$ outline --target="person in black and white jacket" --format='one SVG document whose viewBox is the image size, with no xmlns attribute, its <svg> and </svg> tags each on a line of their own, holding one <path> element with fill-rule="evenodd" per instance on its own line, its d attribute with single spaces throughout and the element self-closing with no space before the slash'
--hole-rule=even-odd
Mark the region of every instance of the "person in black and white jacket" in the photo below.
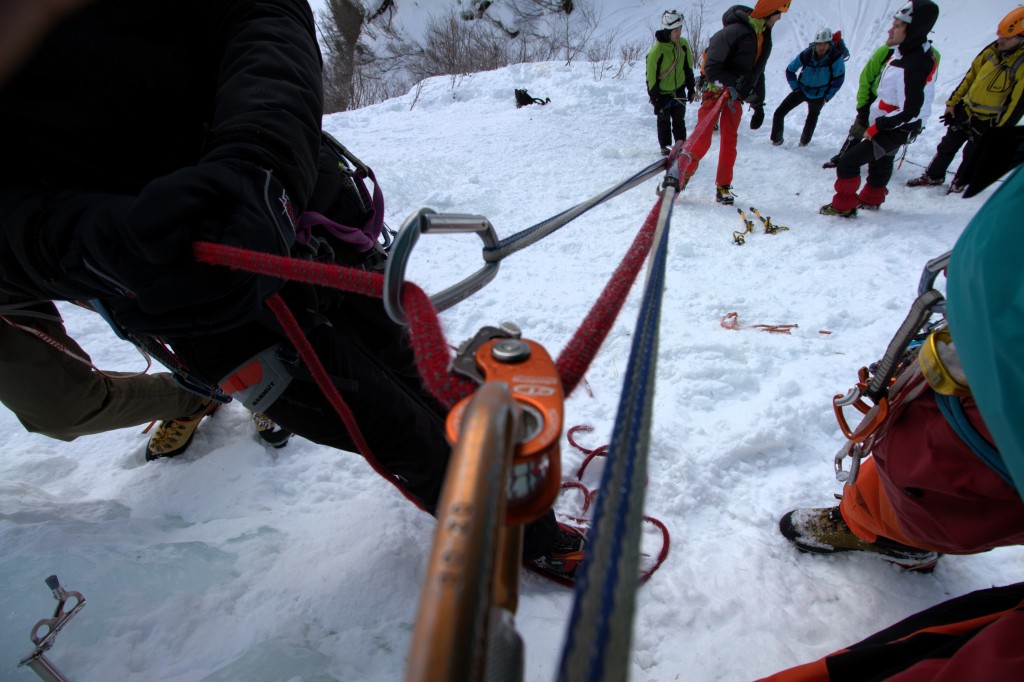
<svg viewBox="0 0 1024 682">
<path fill-rule="evenodd" d="M 877 210 L 884 202 L 897 151 L 915 137 L 923 128 L 923 121 L 929 117 L 934 97 L 934 84 L 938 63 L 927 39 L 939 16 L 939 7 L 930 0 L 912 0 L 895 13 L 886 44 L 897 49 L 884 68 L 869 116 L 868 127 L 863 140 L 849 148 L 836 162 L 835 194 L 831 202 L 822 206 L 819 213 L 844 217 L 855 217 L 858 208 Z M 860 167 L 866 164 L 868 169 L 865 187 L 861 188 Z"/>
</svg>

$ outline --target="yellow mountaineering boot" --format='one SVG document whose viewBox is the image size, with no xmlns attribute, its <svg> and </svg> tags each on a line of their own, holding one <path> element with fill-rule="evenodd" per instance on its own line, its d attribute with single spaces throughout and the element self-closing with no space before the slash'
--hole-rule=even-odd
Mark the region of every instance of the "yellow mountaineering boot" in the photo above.
<svg viewBox="0 0 1024 682">
<path fill-rule="evenodd" d="M 156 459 L 174 457 L 181 454 L 188 448 L 198 426 L 204 417 L 213 413 L 220 405 L 213 401 L 207 401 L 205 405 L 196 413 L 190 416 L 161 422 L 152 435 L 147 446 L 146 461 L 152 461 Z"/>
</svg>

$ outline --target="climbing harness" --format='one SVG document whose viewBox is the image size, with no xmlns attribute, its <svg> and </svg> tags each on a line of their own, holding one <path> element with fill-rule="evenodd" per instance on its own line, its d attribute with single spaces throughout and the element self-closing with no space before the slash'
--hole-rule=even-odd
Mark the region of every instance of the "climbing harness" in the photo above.
<svg viewBox="0 0 1024 682">
<path fill-rule="evenodd" d="M 5 315 L 0 315 L 0 322 L 5 323 L 16 329 L 29 333 L 57 351 L 90 368 L 101 376 L 113 380 L 122 380 L 134 378 L 146 374 L 152 365 L 152 358 L 139 347 L 139 351 L 146 361 L 146 368 L 137 372 L 111 374 L 100 369 L 90 359 L 79 354 L 69 348 L 63 343 L 38 328 L 28 325 L 23 325 L 14 321 Z M 49 316 L 38 315 L 41 319 L 49 319 Z"/>
<path fill-rule="evenodd" d="M 944 320 L 931 324 L 932 314 L 943 314 L 945 310 L 945 297 L 933 287 L 935 280 L 948 264 L 952 252 L 948 252 L 929 261 L 924 268 L 918 287 L 918 296 L 900 327 L 888 345 L 883 357 L 870 367 L 861 367 L 858 373 L 858 381 L 847 393 L 833 396 L 833 408 L 840 428 L 848 442 L 835 454 L 834 465 L 837 480 L 851 485 L 856 479 L 861 461 L 871 449 L 871 445 L 888 419 L 891 404 L 898 398 L 906 401 L 910 392 L 890 395 L 896 386 L 896 378 L 913 358 L 907 352 L 916 353 L 916 348 L 911 348 L 915 339 L 921 339 L 945 324 Z M 843 410 L 851 406 L 864 416 L 854 428 L 848 422 Z M 851 458 L 850 469 L 844 471 L 843 464 L 847 457 Z M 928 386 L 922 380 L 921 385 Z"/>
<path fill-rule="evenodd" d="M 68 682 L 68 678 L 63 675 L 46 656 L 46 652 L 50 650 L 54 644 L 56 636 L 85 605 L 85 598 L 80 592 L 64 590 L 56 575 L 51 575 L 44 580 L 58 603 L 52 617 L 39 620 L 31 630 L 30 638 L 35 646 L 33 652 L 19 662 L 19 667 L 26 666 L 36 673 L 45 682 Z M 69 600 L 74 600 L 74 604 L 69 606 Z M 45 633 L 41 633 L 42 628 L 46 628 Z"/>
</svg>

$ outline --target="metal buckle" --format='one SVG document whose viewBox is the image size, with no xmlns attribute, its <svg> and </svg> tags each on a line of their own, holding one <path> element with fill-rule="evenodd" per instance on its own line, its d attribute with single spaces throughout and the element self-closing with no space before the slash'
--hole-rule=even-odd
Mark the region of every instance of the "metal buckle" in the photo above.
<svg viewBox="0 0 1024 682">
<path fill-rule="evenodd" d="M 383 297 L 385 309 L 392 320 L 401 325 L 408 325 L 408 319 L 401 303 L 401 290 L 405 280 L 405 273 L 409 257 L 421 234 L 430 232 L 441 233 L 463 233 L 474 232 L 479 235 L 485 247 L 495 248 L 499 241 L 495 230 L 485 216 L 462 214 L 439 214 L 431 209 L 423 208 L 408 219 L 400 229 L 391 248 L 384 276 Z M 499 262 L 489 262 L 476 272 L 460 282 L 430 297 L 431 302 L 438 311 L 442 311 L 467 298 L 482 288 L 496 276 L 499 266 Z"/>
</svg>

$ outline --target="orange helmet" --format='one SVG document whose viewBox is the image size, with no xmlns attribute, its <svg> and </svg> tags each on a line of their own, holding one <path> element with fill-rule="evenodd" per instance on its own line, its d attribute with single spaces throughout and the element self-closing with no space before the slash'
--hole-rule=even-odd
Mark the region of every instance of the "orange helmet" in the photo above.
<svg viewBox="0 0 1024 682">
<path fill-rule="evenodd" d="M 999 24 L 997 30 L 997 35 L 1002 38 L 1008 38 L 1017 35 L 1024 35 L 1024 5 L 1013 10 L 1002 19 Z"/>
<path fill-rule="evenodd" d="M 790 0 L 757 0 L 754 8 L 751 12 L 749 16 L 756 19 L 763 19 L 777 12 L 784 13 L 788 11 L 790 4 Z"/>
</svg>

